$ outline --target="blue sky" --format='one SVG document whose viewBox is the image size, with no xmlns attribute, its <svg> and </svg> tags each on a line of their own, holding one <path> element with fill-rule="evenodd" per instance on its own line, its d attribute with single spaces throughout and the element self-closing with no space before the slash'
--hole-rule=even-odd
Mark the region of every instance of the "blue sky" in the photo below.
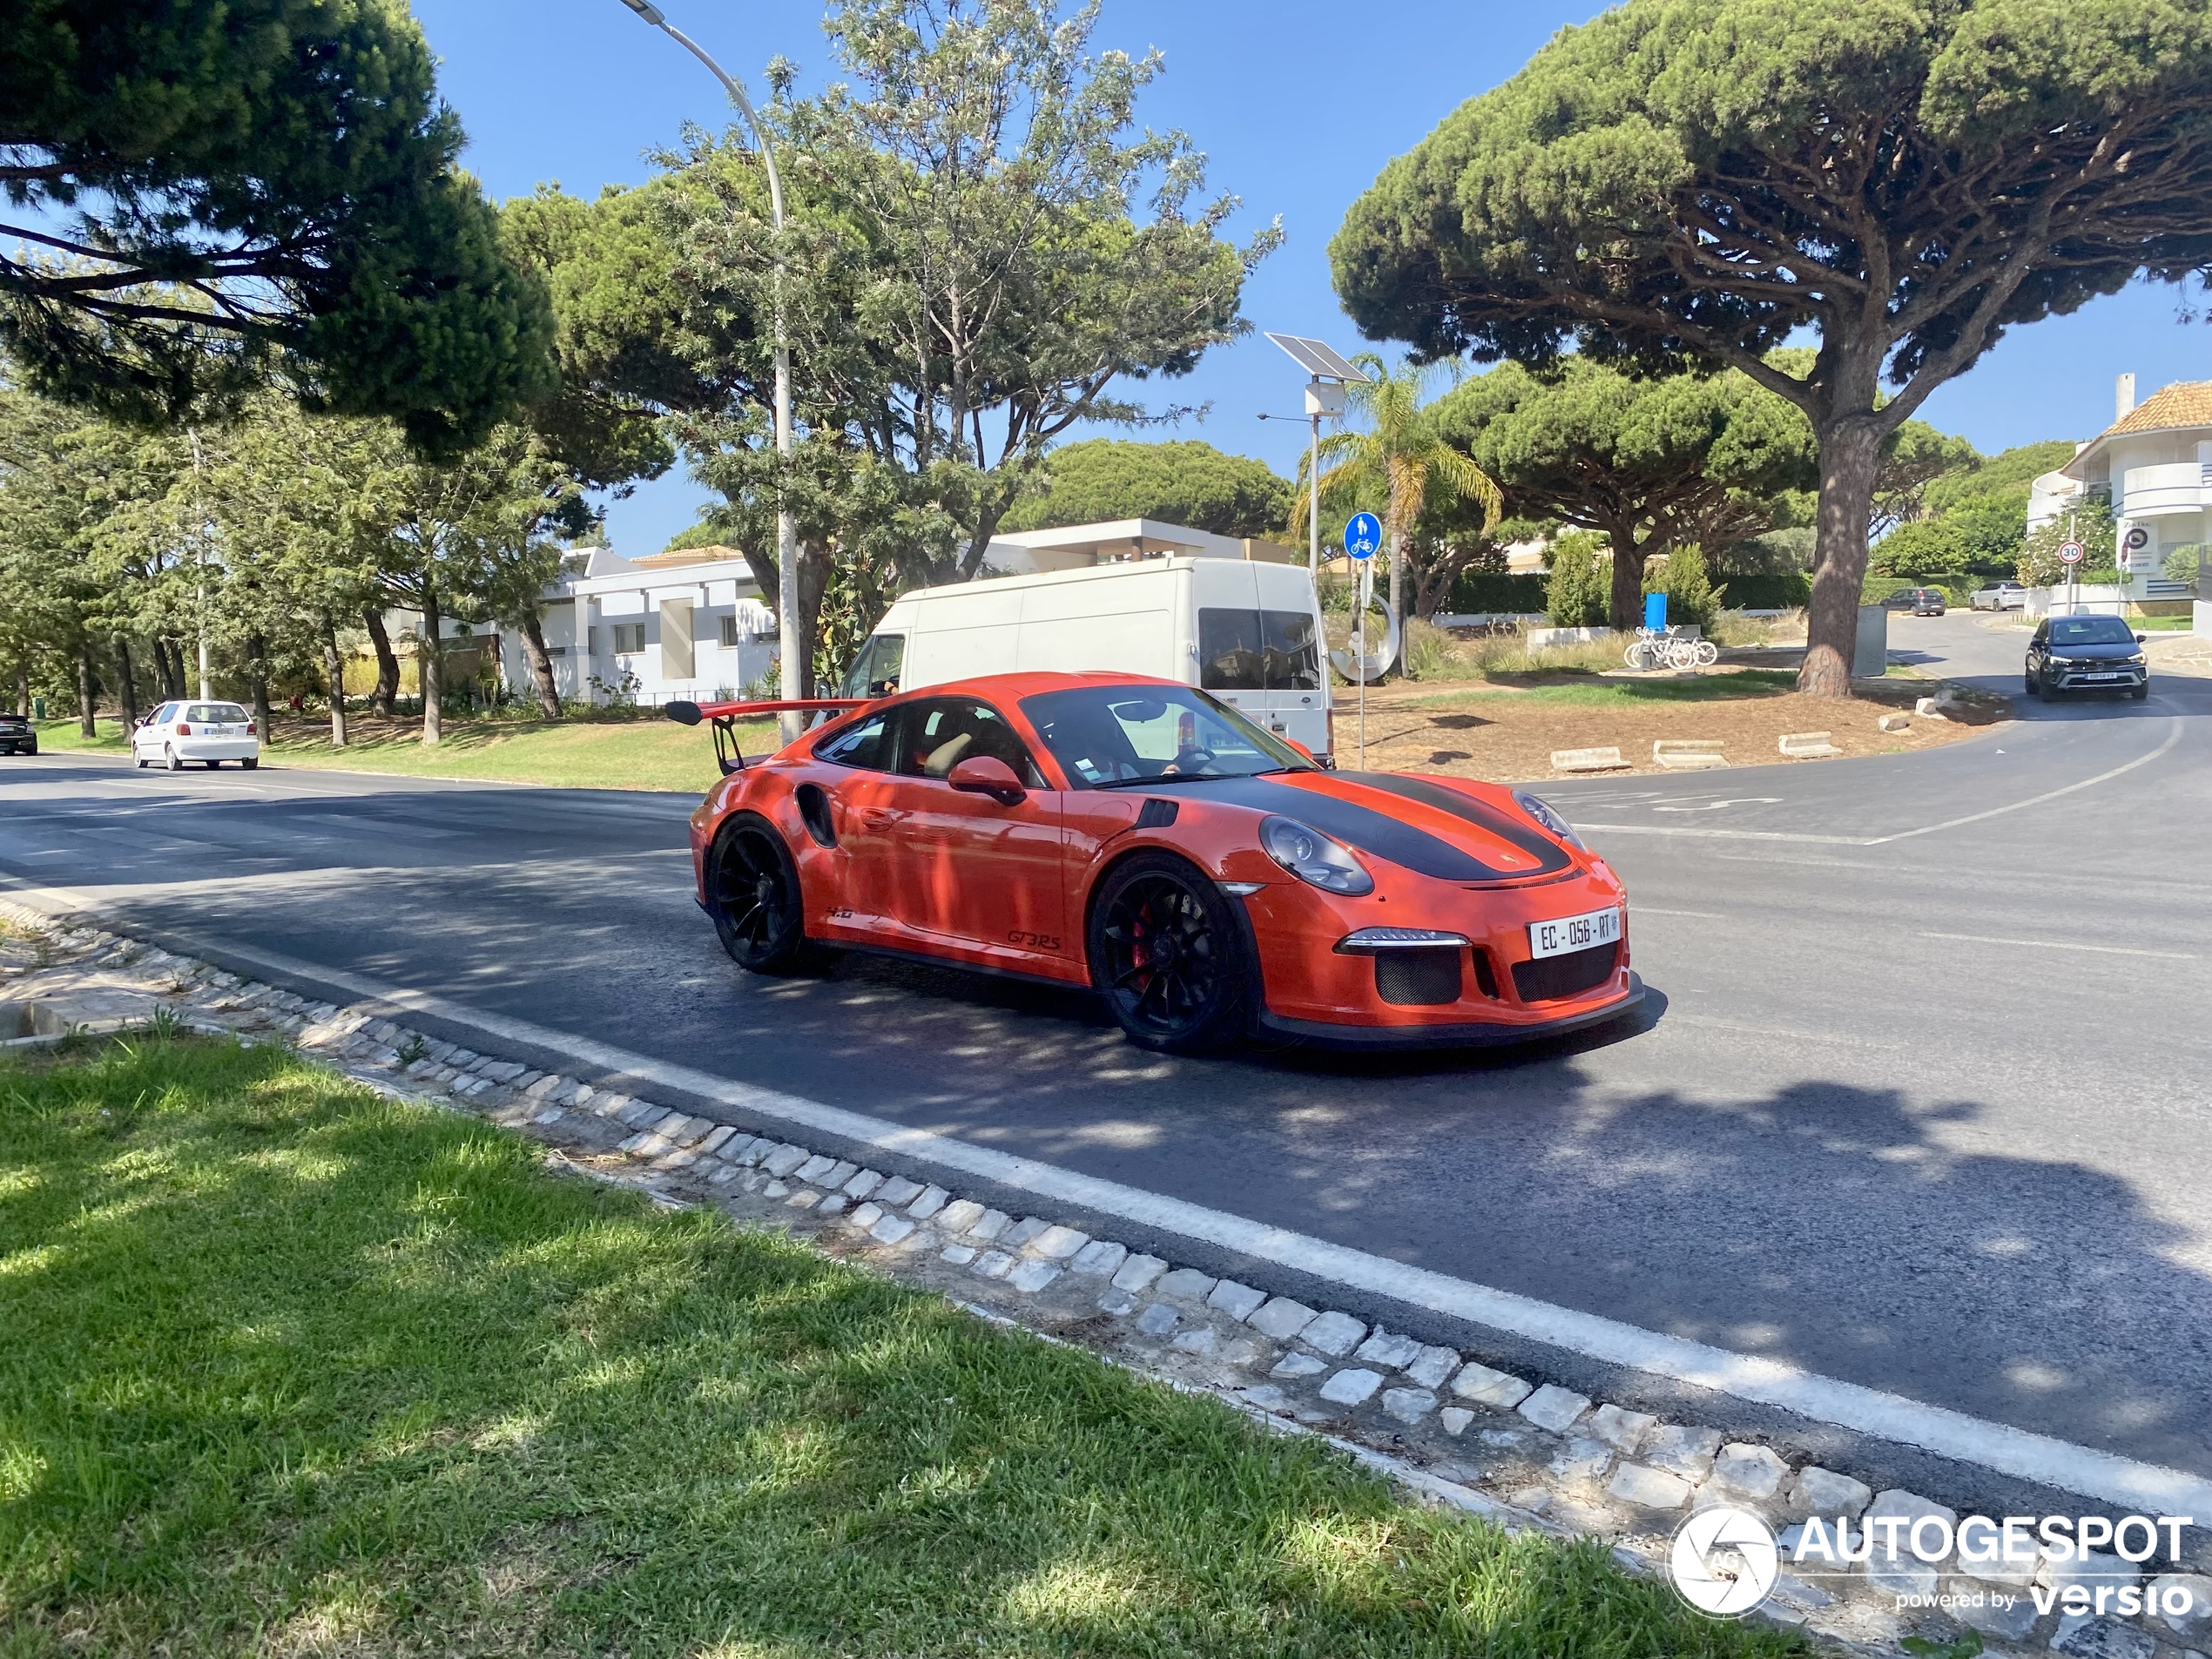
<svg viewBox="0 0 2212 1659">
<path fill-rule="evenodd" d="M 1321 335 L 1348 352 L 1362 344 L 1334 300 L 1325 250 L 1345 209 L 1388 160 L 1419 141 L 1456 104 L 1510 76 L 1558 27 L 1595 16 L 1595 5 L 1397 0 L 1359 7 L 1277 0 L 1106 0 L 1096 44 L 1165 53 L 1167 69 L 1139 111 L 1150 125 L 1183 127 L 1211 159 L 1211 183 L 1244 199 L 1238 239 L 1279 215 L 1286 239 L 1247 287 L 1244 313 L 1260 329 Z M 720 124 L 727 109 L 706 71 L 615 0 L 415 0 L 415 10 L 442 61 L 441 86 L 470 134 L 466 160 L 496 198 L 524 193 L 548 179 L 581 195 L 648 176 L 647 151 L 673 142 L 685 120 Z M 2212 327 L 2180 321 L 2172 291 L 2140 287 L 2016 332 L 1966 376 L 1938 392 L 1921 413 L 1987 451 L 2053 436 L 2087 437 L 2111 420 L 2114 375 L 2136 371 L 2143 396 L 2172 380 L 2212 378 Z M 1297 413 L 1303 375 L 1258 334 L 1209 354 L 1193 375 L 1154 389 L 1154 402 L 1211 403 L 1208 417 L 1155 435 L 1197 437 L 1291 473 L 1303 444 L 1304 424 L 1259 422 L 1259 412 Z M 760 94 L 763 66 L 779 52 L 800 65 L 802 89 L 817 87 L 831 71 L 818 0 L 661 0 L 673 20 Z M 609 511 L 613 545 L 631 554 L 657 550 L 709 496 L 678 469 Z"/>
</svg>

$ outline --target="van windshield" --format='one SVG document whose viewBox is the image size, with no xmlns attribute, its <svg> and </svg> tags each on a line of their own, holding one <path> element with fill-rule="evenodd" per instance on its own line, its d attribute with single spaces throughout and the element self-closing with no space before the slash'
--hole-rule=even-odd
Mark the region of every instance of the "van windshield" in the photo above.
<svg viewBox="0 0 2212 1659">
<path fill-rule="evenodd" d="M 869 637 L 862 645 L 840 688 L 840 695 L 847 698 L 873 698 L 891 695 L 899 690 L 903 671 L 904 635 L 884 635 Z"/>
<path fill-rule="evenodd" d="M 1205 607 L 1199 610 L 1200 685 L 1204 689 L 1220 691 L 1318 691 L 1321 686 L 1318 644 L 1313 616 L 1307 612 Z"/>
<path fill-rule="evenodd" d="M 1089 687 L 1035 695 L 1022 700 L 1023 712 L 1076 788 L 1099 788 L 1314 769 L 1305 756 L 1204 693 L 1165 684 Z"/>
</svg>

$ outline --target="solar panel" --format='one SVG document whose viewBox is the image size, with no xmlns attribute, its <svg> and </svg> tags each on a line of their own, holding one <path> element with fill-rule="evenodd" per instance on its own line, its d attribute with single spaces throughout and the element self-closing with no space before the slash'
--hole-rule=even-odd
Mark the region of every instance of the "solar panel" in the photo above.
<svg viewBox="0 0 2212 1659">
<path fill-rule="evenodd" d="M 1368 383 L 1369 376 L 1321 340 L 1272 333 L 1265 336 L 1314 376 L 1334 379 L 1349 383 Z"/>
</svg>

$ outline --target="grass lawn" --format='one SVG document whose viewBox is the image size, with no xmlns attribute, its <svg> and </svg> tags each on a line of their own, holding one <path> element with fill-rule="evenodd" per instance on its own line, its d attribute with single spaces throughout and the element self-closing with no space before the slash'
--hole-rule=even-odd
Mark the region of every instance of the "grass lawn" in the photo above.
<svg viewBox="0 0 2212 1659">
<path fill-rule="evenodd" d="M 711 732 L 656 718 L 562 721 L 475 718 L 448 722 L 444 741 L 430 750 L 420 745 L 420 720 L 387 721 L 355 718 L 347 749 L 331 748 L 326 723 L 280 718 L 273 740 L 264 745 L 264 765 L 492 780 L 571 787 L 658 790 L 701 794 L 717 778 Z M 40 723 L 40 746 L 52 751 L 126 751 L 119 722 L 103 718 L 96 740 L 83 739 L 74 718 Z M 775 747 L 773 723 L 762 722 L 738 728 L 746 755 L 757 756 Z"/>
<path fill-rule="evenodd" d="M 390 1103 L 273 1049 L 147 1038 L 61 1061 L 0 1063 L 0 1654 L 515 1653 L 745 1656 L 837 1654 L 1303 1655 L 1732 1656 L 1805 1651 L 1797 1637 L 1692 1615 L 1665 1588 L 1622 1575 L 1595 1544 L 1569 1548 L 1403 1506 L 1382 1483 L 1311 1442 L 1274 1438 L 1216 1403 L 1183 1396 L 704 1212 L 661 1212 L 634 1195 L 549 1175 L 529 1143 L 469 1121 Z"/>
</svg>

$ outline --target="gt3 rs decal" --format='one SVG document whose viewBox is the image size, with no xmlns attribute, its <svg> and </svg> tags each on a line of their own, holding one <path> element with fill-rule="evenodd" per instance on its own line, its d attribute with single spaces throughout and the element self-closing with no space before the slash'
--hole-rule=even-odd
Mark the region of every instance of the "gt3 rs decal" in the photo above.
<svg viewBox="0 0 2212 1659">
<path fill-rule="evenodd" d="M 1010 945 L 1050 952 L 1059 952 L 1062 942 L 1059 937 L 1018 930 L 1007 934 L 1007 942 Z"/>
</svg>

